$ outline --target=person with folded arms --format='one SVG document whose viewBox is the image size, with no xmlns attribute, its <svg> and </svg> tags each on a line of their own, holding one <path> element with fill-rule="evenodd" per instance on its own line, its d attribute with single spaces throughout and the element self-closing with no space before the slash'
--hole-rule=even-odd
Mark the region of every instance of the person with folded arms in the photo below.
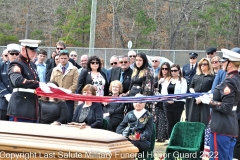
<svg viewBox="0 0 240 160">
<path fill-rule="evenodd" d="M 20 53 L 19 58 L 9 64 L 8 73 L 9 82 L 13 89 L 13 92 L 10 99 L 7 111 L 7 115 L 9 115 L 9 121 L 27 122 L 36 123 L 38 118 L 38 97 L 35 93 L 35 89 L 39 87 L 45 92 L 50 92 L 50 88 L 44 82 L 39 82 L 39 78 L 37 74 L 37 69 L 35 64 L 31 61 L 35 56 L 38 48 L 38 44 L 42 41 L 38 40 L 33 40 L 27 39 L 23 40 L 20 40 L 21 44 Z"/>
<path fill-rule="evenodd" d="M 18 58 L 20 51 L 20 45 L 16 44 L 8 44 L 7 47 L 7 52 L 6 54 L 8 55 L 9 61 L 4 62 L 0 63 L 0 100 L 0 120 L 9 120 L 9 116 L 8 118 L 7 113 L 8 102 L 11 96 L 12 90 L 12 88 L 9 83 L 8 76 L 8 68 L 10 63 Z"/>
</svg>

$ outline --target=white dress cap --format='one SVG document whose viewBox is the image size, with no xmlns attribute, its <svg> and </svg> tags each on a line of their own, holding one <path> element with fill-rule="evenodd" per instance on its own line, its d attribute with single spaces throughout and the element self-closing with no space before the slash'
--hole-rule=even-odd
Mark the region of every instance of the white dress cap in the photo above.
<svg viewBox="0 0 240 160">
<path fill-rule="evenodd" d="M 221 49 L 221 50 L 223 53 L 223 58 L 219 61 L 228 61 L 226 60 L 231 61 L 239 61 L 240 63 L 240 54 L 236 52 L 226 49 Z"/>
<path fill-rule="evenodd" d="M 37 48 L 39 43 L 41 43 L 41 41 L 39 40 L 25 39 L 23 40 L 19 40 L 20 43 L 21 41 L 21 46 L 34 47 L 36 47 Z"/>
<path fill-rule="evenodd" d="M 7 51 L 10 52 L 20 52 L 20 45 L 16 44 L 8 44 L 7 47 Z"/>
</svg>

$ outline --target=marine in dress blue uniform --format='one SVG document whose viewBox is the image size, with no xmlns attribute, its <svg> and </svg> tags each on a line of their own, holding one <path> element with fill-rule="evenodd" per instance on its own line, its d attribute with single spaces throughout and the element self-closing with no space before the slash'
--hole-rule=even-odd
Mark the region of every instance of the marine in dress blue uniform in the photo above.
<svg viewBox="0 0 240 160">
<path fill-rule="evenodd" d="M 8 74 L 9 82 L 12 88 L 13 88 L 13 92 L 10 99 L 7 111 L 7 115 L 10 115 L 9 121 L 32 122 L 36 122 L 38 115 L 38 97 L 35 93 L 35 89 L 40 86 L 43 91 L 42 87 L 47 89 L 45 90 L 51 90 L 45 83 L 39 82 L 39 79 L 37 73 L 36 65 L 31 61 L 35 56 L 38 46 L 39 40 L 34 40 L 27 39 L 23 40 L 20 40 L 21 44 L 20 55 L 18 59 L 10 63 L 8 70 Z"/>
<path fill-rule="evenodd" d="M 11 96 L 12 90 L 12 88 L 9 83 L 8 76 L 8 68 L 11 61 L 15 60 L 18 56 L 20 52 L 20 45 L 16 44 L 10 44 L 8 45 L 7 46 L 7 52 L 9 59 L 9 61 L 4 62 L 0 63 L 0 120 L 9 120 L 9 116 L 8 118 L 7 113 L 8 102 Z"/>
<path fill-rule="evenodd" d="M 210 159 L 228 160 L 232 160 L 233 156 L 234 146 L 236 142 L 236 138 L 238 135 L 238 121 L 237 114 L 236 109 L 237 111 L 237 105 L 240 100 L 240 77 L 238 73 L 238 68 L 240 64 L 240 54 L 226 49 L 222 49 L 223 55 L 222 61 L 222 65 L 223 69 L 227 72 L 227 76 L 225 80 L 219 85 L 217 85 L 213 93 L 213 99 L 207 95 L 200 97 L 202 102 L 209 105 L 212 109 L 211 119 L 210 124 L 211 133 L 210 138 Z"/>
</svg>

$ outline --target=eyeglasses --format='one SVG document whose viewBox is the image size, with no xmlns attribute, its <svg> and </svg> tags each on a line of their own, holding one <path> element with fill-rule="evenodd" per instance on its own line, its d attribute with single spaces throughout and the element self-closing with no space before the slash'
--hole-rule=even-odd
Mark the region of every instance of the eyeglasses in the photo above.
<svg viewBox="0 0 240 160">
<path fill-rule="evenodd" d="M 8 55 L 3 55 L 6 57 L 8 57 Z"/>
<path fill-rule="evenodd" d="M 156 60 L 152 60 L 152 62 L 159 62 Z"/>
<path fill-rule="evenodd" d="M 75 55 L 70 55 L 70 57 L 74 57 L 72 56 L 76 57 L 78 56 L 74 54 Z"/>
<path fill-rule="evenodd" d="M 8 53 L 13 56 L 13 55 L 18 56 L 20 54 L 18 53 L 14 53 L 10 52 L 12 53 Z"/>
<path fill-rule="evenodd" d="M 82 94 L 92 95 L 92 92 L 83 91 Z"/>
<path fill-rule="evenodd" d="M 209 64 L 205 63 L 201 63 L 203 64 L 199 64 L 199 66 L 207 66 Z"/>
<path fill-rule="evenodd" d="M 161 70 L 168 70 L 168 68 L 161 68 Z"/>
<path fill-rule="evenodd" d="M 215 53 L 211 52 L 208 52 L 207 55 L 213 55 Z"/>
<path fill-rule="evenodd" d="M 190 57 L 190 59 L 196 59 L 196 57 Z"/>
<path fill-rule="evenodd" d="M 213 61 L 210 63 L 215 64 L 219 62 L 220 61 Z"/>
<path fill-rule="evenodd" d="M 127 64 L 129 62 L 127 61 L 119 61 L 120 64 Z M 112 65 L 112 64 L 111 63 L 111 65 Z"/>
<path fill-rule="evenodd" d="M 65 48 L 55 48 L 58 50 L 63 50 Z"/>
<path fill-rule="evenodd" d="M 114 65 L 112 64 L 116 65 L 117 63 L 118 62 L 114 62 L 109 64 Z"/>
<path fill-rule="evenodd" d="M 180 70 L 178 70 L 171 70 L 171 72 L 176 72 Z"/>
<path fill-rule="evenodd" d="M 128 57 L 134 57 L 135 59 L 136 55 L 131 55 Z"/>
<path fill-rule="evenodd" d="M 97 64 L 99 64 L 99 62 L 91 62 L 92 65 Z"/>
</svg>

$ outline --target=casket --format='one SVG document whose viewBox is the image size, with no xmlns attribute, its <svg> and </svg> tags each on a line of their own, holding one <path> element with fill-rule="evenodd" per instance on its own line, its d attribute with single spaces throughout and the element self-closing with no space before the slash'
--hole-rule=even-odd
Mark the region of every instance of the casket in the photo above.
<svg viewBox="0 0 240 160">
<path fill-rule="evenodd" d="M 40 124 L 15 122 L 0 121 L 0 160 L 12 159 L 17 160 L 35 159 L 36 160 L 65 160 L 69 159 L 73 160 L 80 159 L 90 159 L 94 160 L 98 159 L 115 160 L 119 159 L 123 160 L 127 160 L 134 159 L 138 151 L 139 150 L 123 136 L 110 131 L 99 129 L 94 129 L 90 128 L 80 129 L 76 127 L 60 126 Z"/>
</svg>

